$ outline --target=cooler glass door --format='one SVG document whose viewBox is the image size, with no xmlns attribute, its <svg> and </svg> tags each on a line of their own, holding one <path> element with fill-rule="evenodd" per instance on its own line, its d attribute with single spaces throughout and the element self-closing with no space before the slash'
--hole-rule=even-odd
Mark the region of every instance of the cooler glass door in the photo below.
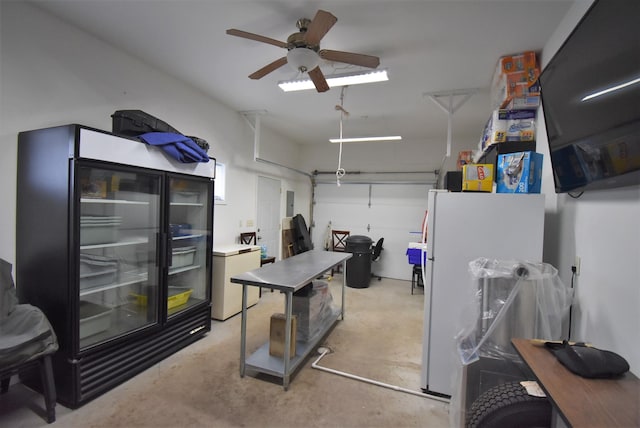
<svg viewBox="0 0 640 428">
<path fill-rule="evenodd" d="M 80 192 L 79 247 L 79 330 L 80 350 L 158 322 L 159 266 L 157 259 L 160 231 L 160 188 L 161 176 L 124 169 L 111 169 L 104 167 L 80 166 L 78 176 Z"/>
<path fill-rule="evenodd" d="M 168 317 L 200 303 L 207 301 L 209 268 L 210 261 L 206 259 L 208 238 L 212 232 L 211 228 L 210 207 L 213 199 L 211 182 L 185 177 L 172 175 L 169 180 L 169 228 L 167 310 Z"/>
</svg>

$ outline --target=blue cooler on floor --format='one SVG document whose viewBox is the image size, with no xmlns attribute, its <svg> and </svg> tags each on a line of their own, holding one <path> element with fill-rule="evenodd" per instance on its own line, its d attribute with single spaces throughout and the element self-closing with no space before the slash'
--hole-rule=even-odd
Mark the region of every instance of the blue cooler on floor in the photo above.
<svg viewBox="0 0 640 428">
<path fill-rule="evenodd" d="M 414 265 L 422 265 L 426 260 L 426 255 L 427 243 L 417 243 L 413 242 L 409 244 L 406 253 L 408 257 L 408 263 Z M 422 251 L 424 248 L 424 252 Z"/>
</svg>

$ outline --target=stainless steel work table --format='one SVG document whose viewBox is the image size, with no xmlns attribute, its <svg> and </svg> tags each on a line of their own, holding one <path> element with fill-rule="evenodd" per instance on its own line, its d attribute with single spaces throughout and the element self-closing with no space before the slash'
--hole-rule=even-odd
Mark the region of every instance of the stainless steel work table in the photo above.
<svg viewBox="0 0 640 428">
<path fill-rule="evenodd" d="M 243 378 L 246 369 L 250 369 L 282 378 L 284 389 L 287 390 L 291 374 L 312 350 L 339 318 L 344 319 L 346 268 L 346 260 L 352 257 L 351 253 L 320 251 L 308 251 L 272 264 L 231 277 L 230 282 L 243 285 L 242 300 L 240 374 Z M 327 271 L 340 264 L 343 263 L 343 277 L 341 303 L 340 310 L 334 313 L 334 320 L 325 326 L 323 331 L 318 334 L 310 342 L 296 341 L 296 355 L 290 358 L 292 307 L 293 293 L 302 288 Z M 283 359 L 269 354 L 269 341 L 246 359 L 247 286 L 256 286 L 282 291 L 285 295 L 285 342 Z"/>
</svg>

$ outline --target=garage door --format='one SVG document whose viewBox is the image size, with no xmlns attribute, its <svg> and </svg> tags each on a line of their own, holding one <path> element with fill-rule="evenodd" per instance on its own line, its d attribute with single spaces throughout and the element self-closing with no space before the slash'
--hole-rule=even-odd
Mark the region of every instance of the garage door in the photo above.
<svg viewBox="0 0 640 428">
<path fill-rule="evenodd" d="M 314 227 L 311 235 L 315 249 L 323 249 L 330 245 L 330 229 L 349 230 L 352 235 L 365 235 L 372 239 L 374 243 L 380 238 L 384 238 L 384 250 L 379 261 L 372 264 L 372 272 L 377 275 L 390 278 L 411 280 L 411 268 L 407 261 L 406 252 L 408 242 L 420 240 L 419 232 L 427 206 L 427 192 L 433 186 L 426 184 L 408 184 L 386 183 L 384 184 L 343 184 L 339 187 L 334 184 L 317 184 L 315 188 L 313 211 Z"/>
</svg>

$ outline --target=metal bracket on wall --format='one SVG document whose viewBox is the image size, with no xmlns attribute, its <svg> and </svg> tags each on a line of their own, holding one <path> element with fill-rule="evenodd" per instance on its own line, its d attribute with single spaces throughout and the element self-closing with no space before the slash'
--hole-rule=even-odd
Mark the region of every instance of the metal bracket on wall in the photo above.
<svg viewBox="0 0 640 428">
<path fill-rule="evenodd" d="M 267 160 L 260 157 L 261 127 L 261 118 L 268 113 L 266 110 L 254 110 L 250 111 L 241 111 L 240 113 L 244 118 L 254 132 L 254 161 L 272 165 L 290 170 L 308 177 L 312 179 L 312 175 L 304 171 L 293 168 L 276 162 Z"/>
<path fill-rule="evenodd" d="M 452 131 L 452 118 L 455 113 L 472 95 L 479 91 L 479 88 L 475 88 L 471 89 L 464 89 L 434 92 L 426 92 L 422 95 L 428 97 L 445 112 L 448 116 L 447 150 L 446 153 L 446 157 L 450 156 Z M 441 100 L 446 99 L 449 101 L 446 104 Z M 454 105 L 454 97 L 458 97 L 458 98 Z"/>
<path fill-rule="evenodd" d="M 245 111 L 239 112 L 245 119 L 248 123 L 254 132 L 254 161 L 260 158 L 259 150 L 260 146 L 261 117 L 267 114 L 267 110 L 254 110 L 250 111 Z"/>
<path fill-rule="evenodd" d="M 446 158 L 450 157 L 451 153 L 452 133 L 452 120 L 455 113 L 471 96 L 479 91 L 479 88 L 473 88 L 469 89 L 463 89 L 434 92 L 426 92 L 422 95 L 430 99 L 448 115 L 447 141 L 446 152 L 439 170 L 437 182 L 440 182 L 440 173 L 443 169 Z M 449 100 L 447 104 L 443 100 L 443 99 Z M 454 104 L 454 98 L 457 98 L 456 102 Z"/>
</svg>

